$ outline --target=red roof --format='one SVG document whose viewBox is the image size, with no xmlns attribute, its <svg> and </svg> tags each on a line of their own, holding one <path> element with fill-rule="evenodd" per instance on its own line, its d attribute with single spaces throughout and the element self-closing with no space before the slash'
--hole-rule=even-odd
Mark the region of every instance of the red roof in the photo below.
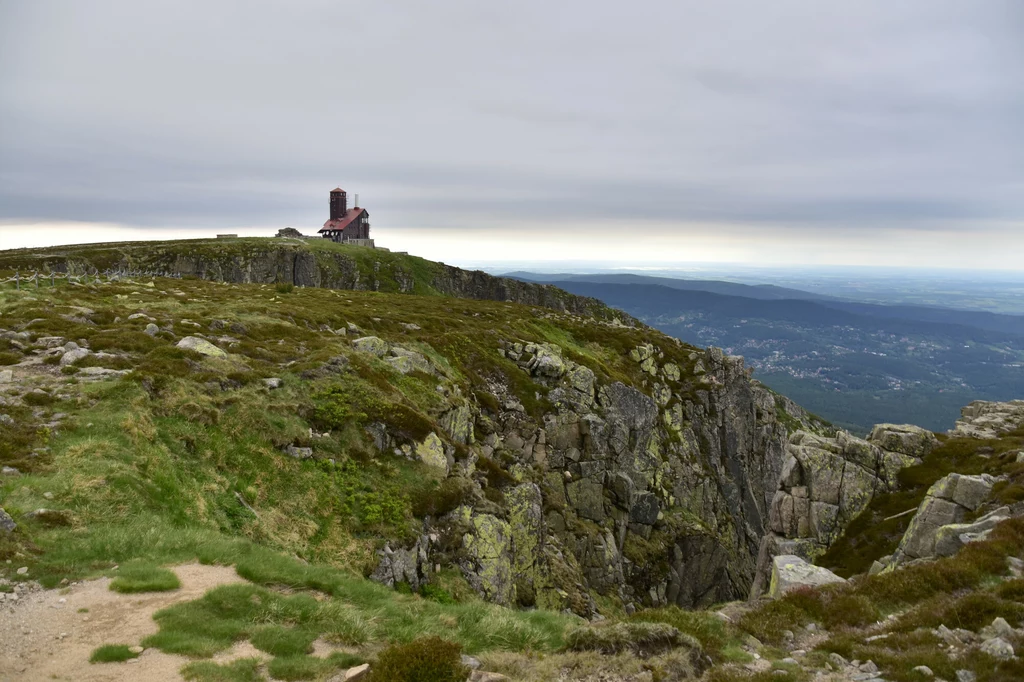
<svg viewBox="0 0 1024 682">
<path fill-rule="evenodd" d="M 365 213 L 365 209 L 359 208 L 353 208 L 348 210 L 342 218 L 333 220 L 326 221 L 323 227 L 318 231 L 321 232 L 332 230 L 343 230 L 353 222 L 358 217 Z"/>
<path fill-rule="evenodd" d="M 339 187 L 334 188 L 336 189 L 331 190 L 331 194 L 340 192 L 341 193 L 345 193 L 345 190 L 344 190 Z"/>
</svg>

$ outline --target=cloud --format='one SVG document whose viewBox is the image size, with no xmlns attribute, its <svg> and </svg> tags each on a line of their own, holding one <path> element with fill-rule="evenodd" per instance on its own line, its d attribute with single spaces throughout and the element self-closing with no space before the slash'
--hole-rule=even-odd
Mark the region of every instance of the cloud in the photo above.
<svg viewBox="0 0 1024 682">
<path fill-rule="evenodd" d="M 1024 7 L 1012 0 L 966 3 L 950 0 L 821 3 L 808 0 L 616 3 L 603 1 L 501 5 L 446 0 L 440 3 L 303 1 L 295 3 L 37 0 L 0 5 L 0 219 L 10 221 L 86 221 L 155 228 L 317 225 L 324 219 L 327 190 L 337 184 L 361 194 L 378 229 L 450 230 L 496 239 L 530 227 L 562 244 L 584 224 L 605 238 L 643 226 L 663 236 L 704 237 L 731 232 L 766 233 L 804 254 L 830 252 L 850 238 L 865 251 L 894 230 L 944 240 L 971 233 L 983 242 L 1008 238 L 1004 225 L 1024 226 L 1024 147 L 1018 127 L 1024 110 Z M 721 241 L 716 254 L 737 245 Z"/>
</svg>

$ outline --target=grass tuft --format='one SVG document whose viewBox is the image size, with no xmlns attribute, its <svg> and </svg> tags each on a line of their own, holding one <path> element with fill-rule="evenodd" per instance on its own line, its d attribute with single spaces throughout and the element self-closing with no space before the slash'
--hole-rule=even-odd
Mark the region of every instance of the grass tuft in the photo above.
<svg viewBox="0 0 1024 682">
<path fill-rule="evenodd" d="M 114 645 L 105 645 L 98 648 L 93 651 L 89 659 L 90 663 L 100 663 L 123 662 L 138 657 L 139 653 L 134 653 L 129 645 L 119 644 Z"/>
<path fill-rule="evenodd" d="M 158 592 L 174 590 L 180 588 L 180 581 L 173 571 L 142 561 L 128 563 L 120 567 L 115 578 L 110 582 L 110 590 L 123 593 Z"/>
</svg>

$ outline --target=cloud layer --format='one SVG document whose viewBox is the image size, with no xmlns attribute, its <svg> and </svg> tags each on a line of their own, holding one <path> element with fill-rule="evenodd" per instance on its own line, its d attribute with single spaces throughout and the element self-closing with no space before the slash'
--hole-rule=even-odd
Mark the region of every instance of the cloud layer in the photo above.
<svg viewBox="0 0 1024 682">
<path fill-rule="evenodd" d="M 308 229 L 323 223 L 327 190 L 337 184 L 361 195 L 379 230 L 442 231 L 456 240 L 513 241 L 517 232 L 571 246 L 574 236 L 611 240 L 627 234 L 673 244 L 727 234 L 715 252 L 723 254 L 736 239 L 787 244 L 796 260 L 855 246 L 868 261 L 892 234 L 919 236 L 921 249 L 954 248 L 954 239 L 1024 248 L 1024 137 L 1024 5 L 1013 1 L 852 1 L 589 2 L 263 2 L 0 0 L 0 218 L 9 225 L 70 220 L 155 228 L 237 228 L 291 225 Z"/>
</svg>

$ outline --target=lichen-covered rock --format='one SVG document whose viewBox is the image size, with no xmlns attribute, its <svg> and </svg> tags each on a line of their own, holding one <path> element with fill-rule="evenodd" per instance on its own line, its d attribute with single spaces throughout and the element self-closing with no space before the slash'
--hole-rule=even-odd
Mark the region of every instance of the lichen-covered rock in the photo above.
<svg viewBox="0 0 1024 682">
<path fill-rule="evenodd" d="M 472 515 L 470 532 L 465 535 L 463 545 L 468 558 L 468 564 L 463 571 L 469 583 L 488 600 L 503 605 L 510 605 L 516 602 L 516 587 L 512 561 L 512 532 L 508 523 L 490 514 Z"/>
<path fill-rule="evenodd" d="M 425 464 L 437 470 L 446 476 L 449 471 L 449 464 L 444 451 L 443 441 L 434 433 L 430 433 L 422 442 L 417 444 L 415 448 L 416 457 Z"/>
<path fill-rule="evenodd" d="M 439 422 L 442 427 L 449 436 L 453 442 L 464 444 L 474 443 L 473 420 L 472 412 L 468 406 L 463 405 L 453 408 L 442 415 Z"/>
<path fill-rule="evenodd" d="M 430 361 L 421 353 L 398 346 L 392 346 L 389 350 L 391 357 L 385 358 L 385 361 L 402 374 L 407 374 L 413 371 L 417 371 L 429 374 L 434 374 L 434 369 Z"/>
<path fill-rule="evenodd" d="M 955 553 L 963 543 L 958 537 L 969 530 L 959 529 L 968 512 L 976 510 L 991 492 L 994 480 L 990 475 L 968 476 L 953 473 L 942 478 L 930 487 L 912 519 L 893 557 L 891 566 L 895 567 L 909 560 L 929 558 Z M 954 526 L 941 532 L 942 527 Z M 941 536 L 942 542 L 936 546 Z M 985 529 L 979 528 L 977 533 Z"/>
<path fill-rule="evenodd" d="M 87 349 L 77 347 L 66 351 L 61 356 L 58 364 L 62 367 L 69 366 L 90 355 L 90 351 Z"/>
<path fill-rule="evenodd" d="M 7 532 L 12 532 L 18 527 L 10 515 L 2 508 L 0 508 L 0 530 Z"/>
<path fill-rule="evenodd" d="M 982 439 L 992 439 L 1008 432 L 1024 426 L 1024 399 L 1005 402 L 975 401 L 961 409 L 961 417 L 949 434 L 956 437 L 970 437 Z"/>
<path fill-rule="evenodd" d="M 938 445 L 938 440 L 934 433 L 915 425 L 877 424 L 873 428 L 867 440 L 883 450 L 907 455 L 918 458 L 922 458 Z"/>
<path fill-rule="evenodd" d="M 390 349 L 390 345 L 386 342 L 378 337 L 374 336 L 367 336 L 353 340 L 352 344 L 355 349 L 382 358 L 386 356 Z"/>
<path fill-rule="evenodd" d="M 845 582 L 845 580 L 827 569 L 811 564 L 799 556 L 789 555 L 774 556 L 769 596 L 777 598 L 791 590 L 803 587 L 814 587 L 828 584 Z"/>
<path fill-rule="evenodd" d="M 187 336 L 179 341 L 176 345 L 179 348 L 190 350 L 209 357 L 227 357 L 227 353 L 223 350 L 206 340 L 195 336 Z"/>
</svg>

